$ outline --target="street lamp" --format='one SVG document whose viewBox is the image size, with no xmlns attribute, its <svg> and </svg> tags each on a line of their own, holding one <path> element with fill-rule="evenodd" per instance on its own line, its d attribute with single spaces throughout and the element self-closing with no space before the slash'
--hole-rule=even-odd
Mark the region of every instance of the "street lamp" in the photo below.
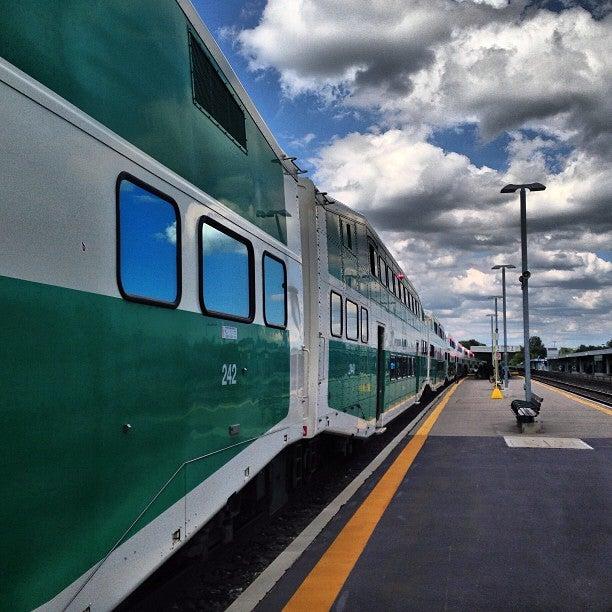
<svg viewBox="0 0 612 612">
<path fill-rule="evenodd" d="M 503 320 L 504 342 L 504 387 L 508 389 L 508 372 L 507 333 L 506 310 L 506 286 L 505 275 L 506 269 L 514 269 L 517 267 L 512 264 L 499 264 L 492 267 L 493 270 L 502 269 L 502 288 L 503 310 Z"/>
<path fill-rule="evenodd" d="M 526 217 L 526 190 L 535 191 L 543 191 L 546 187 L 542 184 L 537 182 L 528 184 L 508 184 L 502 188 L 501 193 L 513 193 L 520 189 L 520 210 L 521 232 L 521 248 L 522 272 L 520 280 L 522 288 L 523 304 L 524 356 L 525 380 L 525 395 L 526 401 L 531 401 L 531 380 L 529 346 L 529 314 L 528 291 L 528 280 L 530 276 L 527 265 L 527 240 Z"/>
<path fill-rule="evenodd" d="M 495 357 L 494 350 L 495 352 L 494 342 L 495 344 L 494 335 L 494 320 L 495 314 L 487 314 L 486 316 L 490 318 L 491 332 L 491 357 L 492 361 L 491 364 L 494 369 L 495 382 L 497 385 L 497 378 L 495 372 Z"/>
<path fill-rule="evenodd" d="M 496 386 L 499 382 L 499 373 L 497 357 L 498 345 L 498 304 L 497 300 L 503 296 L 493 295 L 487 297 L 494 300 L 495 324 L 495 333 L 493 337 L 494 343 L 492 347 L 492 351 L 493 361 L 495 376 L 495 380 Z"/>
</svg>

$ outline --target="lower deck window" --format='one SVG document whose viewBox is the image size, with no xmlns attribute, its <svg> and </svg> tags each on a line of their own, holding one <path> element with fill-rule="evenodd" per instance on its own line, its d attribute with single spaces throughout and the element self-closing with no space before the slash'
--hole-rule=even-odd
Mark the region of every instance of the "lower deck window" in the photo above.
<svg viewBox="0 0 612 612">
<path fill-rule="evenodd" d="M 200 223 L 200 272 L 201 302 L 204 313 L 213 316 L 238 320 L 251 321 L 254 316 L 254 299 L 252 287 L 253 269 L 253 253 L 251 243 L 232 231 L 209 219 L 203 218 Z"/>
<path fill-rule="evenodd" d="M 352 340 L 357 340 L 359 332 L 358 319 L 358 305 L 350 300 L 346 299 L 345 306 L 346 304 L 346 335 L 347 339 Z"/>
<path fill-rule="evenodd" d="M 361 306 L 361 341 L 364 343 L 368 343 L 369 339 L 369 313 L 367 309 Z"/>
<path fill-rule="evenodd" d="M 118 282 L 121 293 L 127 299 L 164 306 L 175 307 L 180 299 L 180 224 L 178 208 L 173 200 L 134 178 L 123 174 L 119 179 L 117 187 L 117 260 Z"/>
<path fill-rule="evenodd" d="M 330 331 L 332 336 L 338 337 L 342 337 L 343 327 L 343 320 L 342 297 L 337 293 L 332 291 L 330 294 Z"/>
<path fill-rule="evenodd" d="M 286 268 L 284 262 L 277 258 L 265 252 L 263 259 L 263 279 L 264 301 L 264 321 L 268 326 L 285 328 L 287 323 L 286 304 L 287 289 L 286 288 Z"/>
</svg>

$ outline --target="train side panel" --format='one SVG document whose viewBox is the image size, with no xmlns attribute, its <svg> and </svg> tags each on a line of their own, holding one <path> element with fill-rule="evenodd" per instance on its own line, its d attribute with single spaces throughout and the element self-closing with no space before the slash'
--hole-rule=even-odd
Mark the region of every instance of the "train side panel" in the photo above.
<svg viewBox="0 0 612 612">
<path fill-rule="evenodd" d="M 0 307 L 3 313 L 0 417 L 4 433 L 0 471 L 1 517 L 7 532 L 0 547 L 5 564 L 0 579 L 0 607 L 5 609 L 113 607 L 182 544 L 287 445 L 302 437 L 304 381 L 301 265 L 299 255 L 78 110 L 2 60 L 0 67 L 0 138 L 5 149 L 0 161 L 0 223 L 3 233 L 0 267 Z M 176 205 L 178 224 L 154 238 L 174 244 L 180 255 L 178 308 L 130 300 L 121 294 L 117 274 L 118 180 L 128 175 L 139 181 L 152 204 L 163 197 Z M 252 246 L 254 320 L 240 321 L 201 314 L 200 218 L 207 217 Z M 263 260 L 266 252 L 283 262 L 286 272 L 286 326 L 270 327 L 264 319 Z M 300 246 L 295 180 L 283 175 L 280 164 L 276 166 L 289 214 L 282 226 L 287 244 Z"/>
</svg>

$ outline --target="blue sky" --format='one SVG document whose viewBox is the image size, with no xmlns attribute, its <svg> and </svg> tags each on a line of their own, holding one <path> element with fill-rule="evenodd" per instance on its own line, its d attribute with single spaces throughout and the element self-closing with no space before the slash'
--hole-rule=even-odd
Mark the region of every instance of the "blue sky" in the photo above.
<svg viewBox="0 0 612 612">
<path fill-rule="evenodd" d="M 457 336 L 487 336 L 485 296 L 499 290 L 499 279 L 490 269 L 494 263 L 519 261 L 518 212 L 515 199 L 498 195 L 503 183 L 540 180 L 548 190 L 529 199 L 531 272 L 534 286 L 532 328 L 546 340 L 568 345 L 608 340 L 612 333 L 608 320 L 612 301 L 610 132 L 610 61 L 604 50 L 611 45 L 610 3 L 588 0 L 390 0 L 375 5 L 367 0 L 349 0 L 336 4 L 321 0 L 269 0 L 210 2 L 193 2 L 285 152 L 295 156 L 320 188 L 367 215 L 398 258 L 425 302 Z M 520 293 L 512 276 L 510 288 L 511 341 L 520 341 Z"/>
</svg>

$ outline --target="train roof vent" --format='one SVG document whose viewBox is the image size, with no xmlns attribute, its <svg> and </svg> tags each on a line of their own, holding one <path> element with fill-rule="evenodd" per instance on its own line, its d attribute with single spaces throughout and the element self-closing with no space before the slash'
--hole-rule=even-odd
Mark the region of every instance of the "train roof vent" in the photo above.
<svg viewBox="0 0 612 612">
<path fill-rule="evenodd" d="M 193 97 L 195 105 L 207 115 L 224 131 L 245 150 L 247 146 L 245 122 L 245 113 L 216 68 L 194 35 L 190 31 L 189 38 L 192 72 Z"/>
</svg>

